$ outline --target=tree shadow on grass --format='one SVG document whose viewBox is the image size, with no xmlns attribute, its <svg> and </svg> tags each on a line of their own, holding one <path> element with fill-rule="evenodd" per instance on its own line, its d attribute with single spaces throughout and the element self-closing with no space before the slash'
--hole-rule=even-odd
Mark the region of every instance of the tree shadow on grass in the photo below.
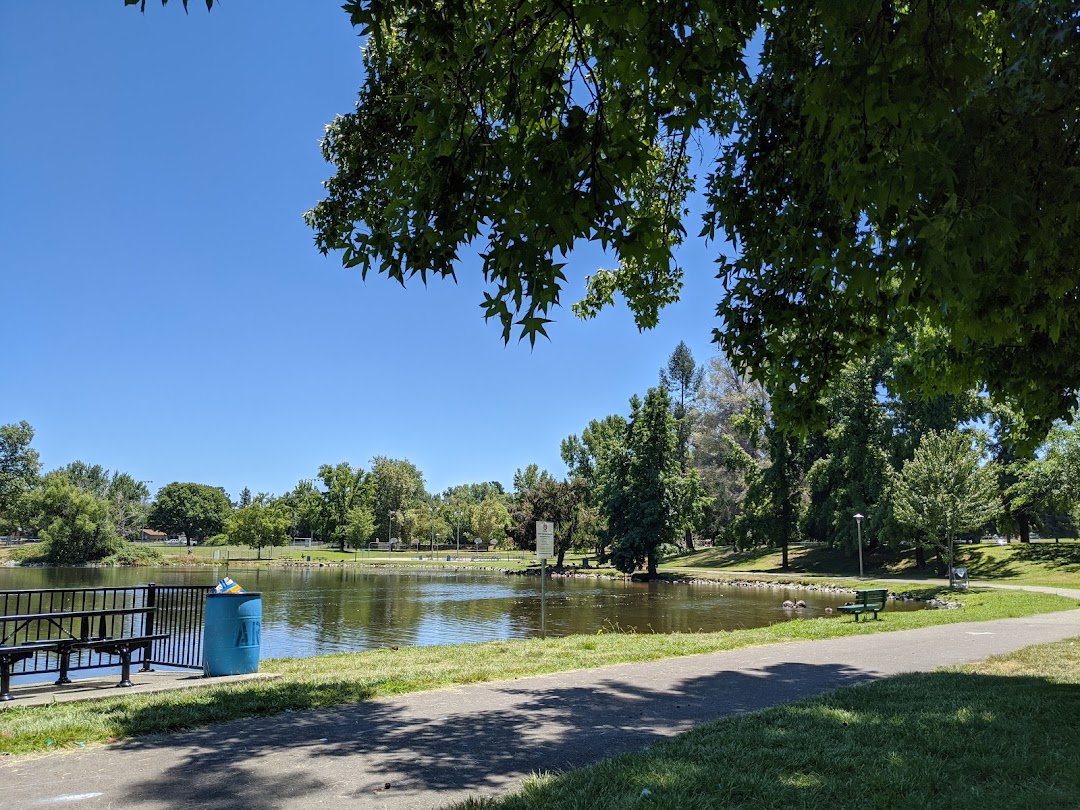
<svg viewBox="0 0 1080 810">
<path fill-rule="evenodd" d="M 1013 556 L 1016 560 L 1041 565 L 1053 567 L 1063 571 L 1073 573 L 1080 572 L 1080 544 L 1066 543 L 1039 542 L 1018 544 L 1014 546 Z"/>
<path fill-rule="evenodd" d="M 835 805 L 881 807 L 1076 807 L 1080 770 L 1080 740 L 1075 733 L 1075 720 L 1080 717 L 1080 686 L 1030 677 L 1005 677 L 944 672 L 900 676 L 857 689 L 841 690 L 820 698 L 779 706 L 758 714 L 712 722 L 674 740 L 596 771 L 577 771 L 527 788 L 527 795 L 482 805 L 505 808 L 578 806 L 598 810 L 621 807 L 639 800 L 643 790 L 649 790 L 650 807 L 826 807 Z"/>
<path fill-rule="evenodd" d="M 1008 557 L 999 558 L 982 555 L 973 556 L 965 555 L 965 561 L 959 564 L 966 567 L 970 577 L 989 580 L 1006 579 L 1020 575 L 1020 571 L 1012 563 L 1012 558 Z"/>
<path fill-rule="evenodd" d="M 787 663 L 754 671 L 725 671 L 684 679 L 668 690 L 596 674 L 595 680 L 581 676 L 575 685 L 560 686 L 551 678 L 422 693 L 396 700 L 376 700 L 332 710 L 317 710 L 237 722 L 166 738 L 136 740 L 120 751 L 136 761 L 160 763 L 145 774 L 128 781 L 115 800 L 122 806 L 152 804 L 165 796 L 182 796 L 186 807 L 226 805 L 235 810 L 271 810 L 317 794 L 319 799 L 349 802 L 378 797 L 411 806 L 437 798 L 437 803 L 464 797 L 469 792 L 492 793 L 510 788 L 530 772 L 571 769 L 621 752 L 637 750 L 709 719 L 747 711 L 877 677 L 874 672 L 845 666 Z"/>
</svg>

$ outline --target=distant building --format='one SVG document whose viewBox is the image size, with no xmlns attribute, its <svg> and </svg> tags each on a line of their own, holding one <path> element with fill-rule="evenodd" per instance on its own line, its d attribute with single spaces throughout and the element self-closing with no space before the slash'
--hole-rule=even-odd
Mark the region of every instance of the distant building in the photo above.
<svg viewBox="0 0 1080 810">
<path fill-rule="evenodd" d="M 165 543 L 167 536 L 166 532 L 143 528 L 140 537 L 140 542 L 155 543 Z"/>
</svg>

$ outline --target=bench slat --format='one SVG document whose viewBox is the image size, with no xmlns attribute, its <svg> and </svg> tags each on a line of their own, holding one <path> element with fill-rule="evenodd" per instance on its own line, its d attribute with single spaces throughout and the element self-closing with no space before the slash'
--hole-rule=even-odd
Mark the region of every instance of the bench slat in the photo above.
<svg viewBox="0 0 1080 810">
<path fill-rule="evenodd" d="M 76 649 L 88 649 L 103 652 L 110 655 L 121 656 L 122 678 L 117 686 L 124 687 L 133 686 L 130 676 L 131 654 L 139 649 L 148 649 L 154 641 L 166 639 L 170 635 L 162 633 L 134 637 L 80 641 L 71 646 Z"/>
</svg>

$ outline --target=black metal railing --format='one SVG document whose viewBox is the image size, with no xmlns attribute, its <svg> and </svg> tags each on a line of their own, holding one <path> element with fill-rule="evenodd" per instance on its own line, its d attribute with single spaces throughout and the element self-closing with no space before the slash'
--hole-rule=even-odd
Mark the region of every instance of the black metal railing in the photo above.
<svg viewBox="0 0 1080 810">
<path fill-rule="evenodd" d="M 77 623 L 83 619 L 62 614 L 92 611 L 133 611 L 100 618 L 103 626 L 95 630 L 99 636 L 128 637 L 167 633 L 168 637 L 153 643 L 147 656 L 140 650 L 133 655 L 133 663 L 141 663 L 144 670 L 153 664 L 201 670 L 203 617 L 206 594 L 212 590 L 212 586 L 157 585 L 153 583 L 144 586 L 67 588 L 0 591 L 0 645 L 11 646 L 36 641 L 56 640 L 76 637 L 83 630 Z M 71 649 L 69 670 L 112 667 L 117 665 L 112 655 L 91 649 Z M 13 666 L 12 674 L 59 672 L 59 658 L 43 649 Z M 58 613 L 57 619 L 46 622 L 23 622 L 6 620 L 2 617 Z M 156 608 L 152 612 L 131 609 Z"/>
<path fill-rule="evenodd" d="M 146 588 L 146 606 L 157 608 L 151 615 L 152 626 L 148 633 L 169 633 L 169 638 L 153 643 L 147 662 L 176 667 L 202 669 L 202 638 L 206 595 L 213 590 L 213 586 L 163 585 L 151 583 Z"/>
</svg>

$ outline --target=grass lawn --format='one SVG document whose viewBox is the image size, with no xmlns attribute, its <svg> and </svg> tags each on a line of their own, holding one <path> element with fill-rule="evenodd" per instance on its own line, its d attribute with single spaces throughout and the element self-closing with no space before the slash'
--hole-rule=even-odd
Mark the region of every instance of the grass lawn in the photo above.
<svg viewBox="0 0 1080 810">
<path fill-rule="evenodd" d="M 914 808 L 1075 808 L 1080 806 L 1080 739 L 1075 732 L 1080 719 L 1080 642 L 1080 638 L 1034 647 L 957 669 L 895 677 L 872 684 L 840 689 L 826 696 L 709 723 L 638 754 L 620 756 L 566 775 L 533 777 L 518 794 L 500 799 L 473 800 L 457 805 L 458 810 L 546 808 L 602 810 L 606 808 Z"/>
<path fill-rule="evenodd" d="M 181 546 L 132 544 L 137 548 L 151 549 L 163 555 L 160 561 L 149 565 L 182 566 L 226 566 L 240 568 L 265 567 L 287 565 L 334 565 L 426 567 L 518 569 L 533 563 L 536 557 L 532 552 L 518 551 L 477 552 L 464 549 L 460 552 L 452 550 L 438 550 L 433 554 L 428 550 L 401 552 L 371 551 L 345 552 L 319 547 L 310 548 L 289 546 L 263 549 L 260 557 L 255 549 L 242 546 Z M 38 547 L 37 542 L 0 548 L 0 564 L 12 559 L 20 560 L 33 555 Z"/>
<path fill-rule="evenodd" d="M 965 606 L 957 609 L 883 613 L 881 621 L 856 622 L 838 616 L 788 622 L 761 629 L 695 634 L 608 634 L 494 642 L 466 645 L 400 648 L 312 658 L 263 661 L 260 669 L 283 674 L 282 679 L 77 703 L 60 703 L 35 707 L 8 706 L 0 710 L 0 753 L 17 754 L 105 742 L 111 739 L 165 732 L 246 717 L 351 703 L 379 696 L 394 695 L 440 687 L 709 652 L 759 644 L 875 633 L 965 621 L 977 621 L 1029 615 L 1079 607 L 1079 601 L 1054 595 L 1004 590 L 975 590 L 959 595 Z M 945 588 L 910 588 L 923 598 L 948 597 Z"/>
<path fill-rule="evenodd" d="M 1017 542 L 1004 546 L 988 543 L 955 546 L 955 565 L 967 567 L 972 580 L 1000 583 L 1080 588 L 1080 542 L 1069 540 L 1042 540 L 1024 544 Z M 826 577 L 857 576 L 858 561 L 828 547 L 799 543 L 789 548 L 789 569 L 785 573 L 781 567 L 781 555 L 778 549 L 755 549 L 735 553 L 728 547 L 707 549 L 667 561 L 662 566 L 663 570 L 680 573 L 705 575 L 747 573 L 802 577 Z M 925 570 L 916 569 L 913 551 L 878 552 L 864 556 L 864 572 L 866 576 L 880 578 L 932 579 L 941 577 L 931 563 Z"/>
<path fill-rule="evenodd" d="M 481 552 L 447 550 L 395 552 L 342 552 L 322 548 L 284 547 L 263 549 L 261 560 L 254 549 L 243 547 L 192 547 L 154 546 L 165 556 L 162 564 L 171 566 L 214 565 L 241 568 L 288 565 L 357 565 L 437 568 L 518 569 L 536 565 L 534 553 L 526 551 Z M 765 547 L 736 553 L 728 547 L 706 549 L 664 562 L 660 570 L 670 573 L 707 578 L 787 578 L 809 582 L 824 578 L 836 581 L 858 576 L 858 561 L 828 547 L 811 544 L 793 544 L 789 550 L 789 570 L 782 571 L 780 550 Z M 967 567 L 973 580 L 1004 584 L 1034 585 L 1080 589 L 1080 540 L 1042 540 L 1024 544 L 1017 542 L 1004 546 L 988 543 L 956 546 L 956 565 Z M 931 563 L 924 571 L 916 568 L 912 550 L 896 552 L 877 552 L 864 556 L 864 575 L 886 581 L 891 578 L 936 579 L 940 575 Z M 0 564 L 13 556 L 30 554 L 36 543 L 0 549 Z M 595 562 L 591 573 L 623 576 L 610 567 L 596 569 Z M 576 566 L 585 554 L 567 554 L 567 567 Z"/>
</svg>

